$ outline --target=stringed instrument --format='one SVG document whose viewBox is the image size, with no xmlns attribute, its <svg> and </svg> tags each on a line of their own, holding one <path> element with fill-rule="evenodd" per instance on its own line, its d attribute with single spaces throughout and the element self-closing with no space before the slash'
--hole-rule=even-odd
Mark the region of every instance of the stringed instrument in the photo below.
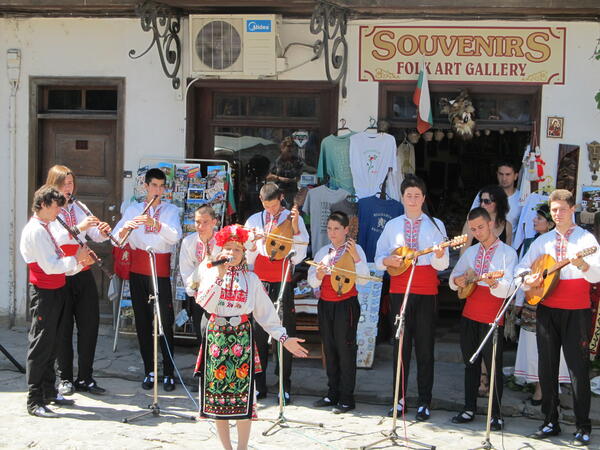
<svg viewBox="0 0 600 450">
<path fill-rule="evenodd" d="M 270 261 L 282 260 L 289 254 L 292 249 L 294 243 L 293 238 L 294 233 L 292 225 L 292 217 L 290 213 L 284 221 L 283 221 L 274 228 L 270 230 L 264 238 L 265 242 L 265 249 Z M 292 208 L 297 208 L 297 204 L 294 204 Z"/>
<path fill-rule="evenodd" d="M 503 270 L 485 273 L 480 276 L 476 276 L 474 269 L 468 269 L 464 274 L 466 281 L 466 285 L 463 287 L 458 287 L 458 291 L 457 291 L 459 299 L 464 299 L 471 295 L 474 291 L 477 285 L 477 283 L 485 279 L 498 279 L 504 277 L 504 272 Z"/>
<path fill-rule="evenodd" d="M 535 260 L 531 268 L 531 274 L 539 274 L 543 277 L 541 283 L 537 286 L 532 286 L 525 294 L 527 303 L 531 305 L 535 305 L 551 294 L 558 283 L 560 279 L 560 270 L 567 265 L 572 263 L 576 259 L 594 254 L 599 249 L 596 247 L 589 247 L 577 253 L 575 257 L 570 259 L 568 258 L 558 262 L 550 255 L 546 254 L 542 255 Z"/>
<path fill-rule="evenodd" d="M 329 266 L 310 260 L 304 261 L 309 265 L 326 268 L 328 270 L 330 277 L 330 282 L 333 289 L 340 295 L 344 294 L 350 291 L 355 284 L 357 278 L 365 279 L 372 281 L 381 282 L 383 278 L 358 274 L 355 270 L 354 261 L 349 253 L 344 253 L 342 256 L 334 266 Z M 349 260 L 345 258 L 346 254 L 349 258 Z M 351 266 L 351 269 L 347 268 Z"/>
<path fill-rule="evenodd" d="M 387 267 L 387 270 L 390 276 L 396 276 L 402 274 L 409 268 L 413 261 L 419 257 L 430 253 L 434 251 L 435 246 L 430 247 L 423 250 L 416 251 L 406 246 L 402 246 L 393 251 L 391 255 L 399 256 L 403 258 L 402 266 L 398 267 Z M 438 247 L 443 249 L 448 247 L 459 248 L 465 244 L 467 240 L 467 234 L 463 234 L 455 237 L 452 239 L 438 244 Z"/>
</svg>

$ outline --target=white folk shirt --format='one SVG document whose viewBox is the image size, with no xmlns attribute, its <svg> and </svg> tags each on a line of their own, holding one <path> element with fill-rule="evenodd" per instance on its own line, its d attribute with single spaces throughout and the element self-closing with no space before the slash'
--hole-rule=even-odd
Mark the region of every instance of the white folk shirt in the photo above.
<svg viewBox="0 0 600 450">
<path fill-rule="evenodd" d="M 150 217 L 155 217 L 158 210 L 161 210 L 157 220 L 161 225 L 159 233 L 146 233 L 144 224 L 141 225 L 131 233 L 127 241 L 133 249 L 145 250 L 149 247 L 152 247 L 156 253 L 171 253 L 182 235 L 182 231 L 179 216 L 179 209 L 170 203 L 162 203 L 155 208 L 151 207 L 147 213 Z M 121 219 L 115 227 L 113 234 L 118 238 L 119 234 L 125 223 L 142 214 L 147 203 L 141 202 L 130 205 L 126 210 Z"/>
<path fill-rule="evenodd" d="M 314 261 L 329 267 L 333 265 L 332 260 L 336 253 L 336 248 L 331 244 L 322 247 L 314 256 Z M 370 276 L 370 271 L 366 261 L 366 256 L 362 248 L 356 243 L 356 249 L 360 259 L 360 261 L 355 264 L 355 272 L 359 275 L 366 276 Z M 321 285 L 323 280 L 319 280 L 317 277 L 317 268 L 311 265 L 308 271 L 307 279 L 311 287 L 317 288 Z M 367 284 L 369 279 L 357 277 L 356 282 L 358 284 Z"/>
<path fill-rule="evenodd" d="M 251 271 L 229 269 L 222 280 L 218 279 L 218 267 L 207 268 L 205 260 L 200 266 L 204 273 L 198 291 L 196 298 L 197 303 L 206 311 L 217 316 L 228 317 L 250 314 L 269 335 L 278 340 L 286 334 L 286 329 L 282 326 L 275 308 L 257 275 Z"/>
<path fill-rule="evenodd" d="M 555 244 L 560 234 L 555 228 L 535 239 L 522 259 L 515 269 L 515 276 L 520 274 L 525 271 L 530 269 L 536 259 L 545 254 L 550 255 L 556 259 L 556 253 Z M 589 265 L 589 269 L 584 273 L 572 264 L 568 264 L 560 270 L 560 280 L 566 280 L 583 278 L 590 283 L 596 283 L 600 282 L 600 249 L 595 253 L 584 258 L 585 262 Z M 598 247 L 599 244 L 593 235 L 579 226 L 575 226 L 574 230 L 568 238 L 566 249 L 566 257 L 571 259 L 576 257 L 576 253 L 591 247 Z M 526 286 L 522 286 L 526 290 Z"/>
<path fill-rule="evenodd" d="M 22 232 L 20 242 L 20 251 L 24 260 L 27 264 L 36 263 L 48 275 L 60 274 L 73 275 L 77 273 L 83 268 L 77 261 L 75 256 L 67 257 L 58 256 L 54 242 L 37 217 L 32 217 L 25 226 Z M 56 240 L 55 228 L 51 226 L 49 228 Z"/>
<path fill-rule="evenodd" d="M 500 298 L 504 298 L 511 294 L 514 289 L 513 276 L 514 269 L 517 263 L 517 255 L 514 249 L 501 241 L 497 240 L 488 250 L 483 249 L 481 255 L 481 261 L 476 261 L 477 257 L 482 246 L 481 243 L 469 247 L 461 257 L 452 271 L 449 280 L 449 285 L 452 290 L 457 291 L 459 287 L 453 282 L 454 278 L 461 276 L 469 269 L 475 270 L 476 276 L 480 276 L 486 273 L 497 271 L 504 271 L 504 276 L 496 280 L 498 282 L 495 288 L 490 288 L 490 293 L 494 296 Z M 476 284 L 481 286 L 488 287 L 487 283 L 481 281 Z M 489 258 L 490 252 L 493 256 Z"/>
<path fill-rule="evenodd" d="M 208 257 L 214 259 L 221 250 L 221 247 L 217 246 L 213 235 L 206 244 L 200 241 L 198 233 L 194 232 L 183 239 L 181 243 L 179 258 L 180 274 L 185 286 L 187 295 L 191 296 L 195 296 L 195 290 L 191 289 L 190 284 L 200 281 L 202 275 L 200 271 L 196 271 L 202 261 Z M 207 245 L 210 250 L 210 255 L 207 249 Z M 197 254 L 199 250 L 201 254 Z"/>
<path fill-rule="evenodd" d="M 74 203 L 72 204 L 66 204 L 61 210 L 58 216 L 70 226 L 75 226 L 80 223 L 85 219 L 86 215 L 84 211 Z M 92 227 L 83 232 L 79 232 L 78 236 L 81 241 L 85 243 L 88 238 L 98 243 L 106 241 L 108 237 L 103 235 L 98 229 L 97 227 Z M 56 221 L 55 222 L 57 233 L 55 236 L 59 245 L 74 244 L 78 244 L 75 240 L 61 224 Z M 73 224 L 68 222 L 74 213 L 75 223 Z M 64 209 L 69 216 L 68 218 L 63 214 Z"/>
<path fill-rule="evenodd" d="M 247 250 L 246 254 L 247 262 L 251 267 L 258 255 L 270 257 L 266 250 L 264 237 L 262 237 L 255 242 L 255 248 Z M 266 215 L 266 211 L 256 213 L 248 218 L 244 226 L 248 228 L 256 228 L 265 232 L 264 228 L 267 224 Z M 309 242 L 309 235 L 302 217 L 299 217 L 298 224 L 299 234 L 293 236 L 293 242 Z M 307 245 L 295 244 L 291 247 L 297 253 L 291 259 L 292 264 L 296 265 L 305 259 L 307 251 Z M 277 225 L 281 224 L 291 213 L 288 209 L 284 209 L 278 217 Z M 251 234 L 249 241 L 253 238 Z"/>
<path fill-rule="evenodd" d="M 408 245 L 404 235 L 405 223 L 405 219 L 414 224 L 415 220 L 411 220 L 404 214 L 387 222 L 382 233 L 377 242 L 375 258 L 375 263 L 378 270 L 386 270 L 383 260 L 390 255 L 398 248 Z M 438 230 L 429 217 L 422 213 L 420 217 L 421 221 L 419 229 L 417 250 L 421 250 L 442 243 L 446 237 L 446 231 L 443 223 L 438 219 L 434 219 L 440 230 Z M 449 264 L 449 255 L 447 247 L 441 259 L 436 257 L 434 252 L 418 257 L 417 266 L 430 265 L 438 271 L 445 270 Z"/>
</svg>

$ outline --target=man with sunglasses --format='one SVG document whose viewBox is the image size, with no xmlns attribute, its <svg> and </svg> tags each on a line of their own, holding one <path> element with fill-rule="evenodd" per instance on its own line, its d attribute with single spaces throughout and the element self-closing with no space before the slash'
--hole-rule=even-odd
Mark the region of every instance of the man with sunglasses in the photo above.
<svg viewBox="0 0 600 450">
<path fill-rule="evenodd" d="M 509 210 L 505 219 L 510 222 L 512 226 L 513 233 L 515 232 L 521 212 L 520 197 L 520 191 L 515 187 L 518 180 L 519 170 L 512 162 L 503 161 L 498 164 L 496 173 L 499 186 L 504 190 L 507 196 L 509 204 Z M 475 208 L 481 206 L 480 193 L 478 192 L 471 206 L 470 210 Z"/>
</svg>

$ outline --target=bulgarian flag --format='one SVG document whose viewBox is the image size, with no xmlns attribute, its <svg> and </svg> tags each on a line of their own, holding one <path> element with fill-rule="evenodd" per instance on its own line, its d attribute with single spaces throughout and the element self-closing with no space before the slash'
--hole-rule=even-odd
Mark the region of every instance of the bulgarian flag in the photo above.
<svg viewBox="0 0 600 450">
<path fill-rule="evenodd" d="M 423 64 L 419 74 L 417 86 L 413 96 L 413 102 L 417 107 L 417 130 L 421 135 L 433 126 L 432 110 L 431 107 L 430 96 L 426 70 L 424 68 Z"/>
</svg>

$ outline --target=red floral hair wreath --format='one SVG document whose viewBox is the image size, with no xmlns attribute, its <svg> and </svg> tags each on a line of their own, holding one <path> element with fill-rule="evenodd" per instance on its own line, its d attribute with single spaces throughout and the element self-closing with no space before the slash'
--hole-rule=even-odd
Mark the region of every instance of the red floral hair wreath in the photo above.
<svg viewBox="0 0 600 450">
<path fill-rule="evenodd" d="M 232 241 L 237 242 L 243 245 L 247 241 L 249 236 L 249 232 L 240 225 L 234 224 L 235 225 L 230 225 L 223 228 L 215 234 L 215 241 L 219 247 L 223 247 L 227 242 Z"/>
</svg>

